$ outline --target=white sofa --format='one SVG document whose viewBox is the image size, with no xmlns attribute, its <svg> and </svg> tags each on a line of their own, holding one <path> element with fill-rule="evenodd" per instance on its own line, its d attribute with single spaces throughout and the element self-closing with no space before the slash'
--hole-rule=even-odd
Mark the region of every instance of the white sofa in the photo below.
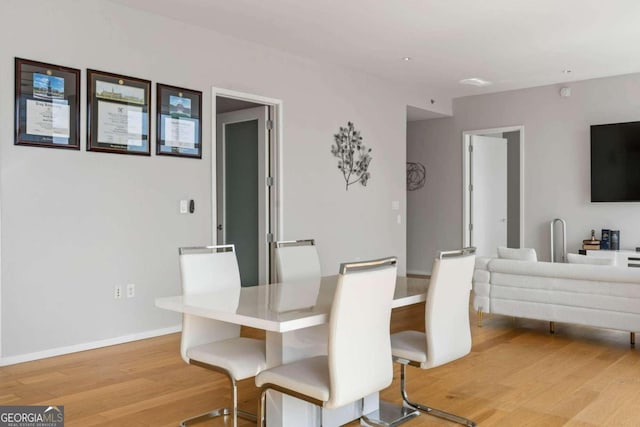
<svg viewBox="0 0 640 427">
<path fill-rule="evenodd" d="M 635 344 L 635 332 L 640 330 L 640 269 L 598 265 L 531 262 L 507 259 L 489 258 L 477 258 L 473 281 L 474 298 L 473 304 L 479 315 L 481 321 L 482 313 L 492 313 L 517 317 L 549 321 L 553 333 L 553 322 L 573 323 L 588 326 L 615 329 L 630 332 L 631 344 Z"/>
</svg>

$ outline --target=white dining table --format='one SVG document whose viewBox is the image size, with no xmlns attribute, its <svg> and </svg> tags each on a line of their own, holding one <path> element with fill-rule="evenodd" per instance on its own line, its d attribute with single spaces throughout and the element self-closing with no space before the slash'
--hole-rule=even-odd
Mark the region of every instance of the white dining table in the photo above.
<svg viewBox="0 0 640 427">
<path fill-rule="evenodd" d="M 267 368 L 318 355 L 327 354 L 328 320 L 338 275 L 312 280 L 245 287 L 195 295 L 162 297 L 156 299 L 155 304 L 159 308 L 264 330 L 266 331 L 266 356 Z M 369 396 L 361 402 L 334 409 L 324 409 L 300 400 L 270 391 L 267 400 L 267 423 L 268 427 L 339 426 L 380 409 L 378 393 Z M 427 279 L 401 277 L 397 278 L 392 308 L 396 308 L 426 301 Z"/>
</svg>

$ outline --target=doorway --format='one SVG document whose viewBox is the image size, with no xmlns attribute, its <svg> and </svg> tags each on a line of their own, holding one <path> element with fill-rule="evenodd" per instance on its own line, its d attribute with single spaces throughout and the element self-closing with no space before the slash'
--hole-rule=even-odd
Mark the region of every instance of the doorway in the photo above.
<svg viewBox="0 0 640 427">
<path fill-rule="evenodd" d="M 220 244 L 235 244 L 242 287 L 270 283 L 271 271 L 271 243 L 277 235 L 279 211 L 276 201 L 279 190 L 278 167 L 279 113 L 280 101 L 214 88 L 215 155 L 213 161 L 213 200 L 215 216 L 213 240 Z"/>
<path fill-rule="evenodd" d="M 524 126 L 514 126 L 501 128 L 463 132 L 463 245 L 476 247 L 478 256 L 496 256 L 498 247 L 502 246 L 514 248 L 522 248 L 524 239 Z"/>
</svg>

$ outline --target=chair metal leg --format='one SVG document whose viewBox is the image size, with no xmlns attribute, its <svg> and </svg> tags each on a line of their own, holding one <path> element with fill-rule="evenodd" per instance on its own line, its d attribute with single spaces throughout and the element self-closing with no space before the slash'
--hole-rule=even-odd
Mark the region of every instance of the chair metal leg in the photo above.
<svg viewBox="0 0 640 427">
<path fill-rule="evenodd" d="M 475 427 L 477 424 L 473 421 L 463 417 L 430 407 L 410 401 L 405 386 L 406 364 L 401 364 L 401 393 L 404 403 L 416 409 L 423 411 L 428 414 L 454 422 L 469 427 Z"/>
<path fill-rule="evenodd" d="M 237 384 L 235 380 L 228 371 L 209 365 L 194 361 L 190 361 L 190 363 L 211 370 L 225 374 L 230 381 L 232 397 L 232 408 L 219 408 L 184 420 L 180 422 L 179 427 L 187 427 L 193 424 L 209 419 L 224 416 L 233 415 L 233 426 L 237 427 L 237 416 L 251 421 L 256 422 L 256 415 L 239 409 L 237 403 Z"/>
<path fill-rule="evenodd" d="M 555 323 L 554 321 L 550 321 L 549 324 L 549 330 L 550 334 L 555 334 Z"/>
<path fill-rule="evenodd" d="M 259 427 L 265 427 L 266 423 L 266 394 L 268 389 L 263 389 L 260 399 L 259 408 L 258 415 L 259 413 Z"/>
<path fill-rule="evenodd" d="M 222 416 L 227 416 L 233 414 L 233 408 L 219 408 L 181 421 L 179 425 L 181 427 L 187 427 L 200 422 L 203 421 Z M 245 419 L 251 421 L 256 422 L 257 418 L 255 414 L 250 413 L 236 408 L 237 409 L 237 417 L 234 416 L 234 427 L 237 426 L 237 418 L 238 417 Z"/>
<path fill-rule="evenodd" d="M 371 413 L 361 415 L 361 423 L 364 422 L 366 426 L 389 427 L 396 427 L 413 418 L 419 415 L 419 411 L 417 408 L 399 405 L 389 402 L 383 400 L 379 400 L 379 408 Z"/>
<path fill-rule="evenodd" d="M 294 390 L 285 388 L 275 384 L 269 383 L 261 385 L 261 393 L 260 404 L 258 412 L 259 416 L 259 427 L 266 427 L 266 393 L 270 390 L 274 391 L 308 402 L 317 406 L 322 407 L 324 402 L 301 393 Z"/>
<path fill-rule="evenodd" d="M 199 422 L 209 419 L 222 416 L 226 416 L 231 414 L 231 410 L 228 408 L 221 408 L 219 409 L 213 410 L 181 421 L 179 425 L 181 427 L 186 427 Z"/>
<path fill-rule="evenodd" d="M 630 345 L 631 347 L 635 347 L 635 332 L 630 332 Z"/>
<path fill-rule="evenodd" d="M 478 308 L 477 313 L 477 325 L 478 327 L 482 327 L 483 326 L 482 321 L 483 323 L 483 313 L 481 308 Z"/>
</svg>

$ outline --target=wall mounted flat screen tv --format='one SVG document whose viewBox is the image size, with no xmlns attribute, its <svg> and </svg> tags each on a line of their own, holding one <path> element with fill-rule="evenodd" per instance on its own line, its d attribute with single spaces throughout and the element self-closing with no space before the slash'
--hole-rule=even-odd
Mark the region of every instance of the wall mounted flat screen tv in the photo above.
<svg viewBox="0 0 640 427">
<path fill-rule="evenodd" d="M 640 122 L 597 125 L 591 126 L 591 202 L 640 202 Z"/>
</svg>

